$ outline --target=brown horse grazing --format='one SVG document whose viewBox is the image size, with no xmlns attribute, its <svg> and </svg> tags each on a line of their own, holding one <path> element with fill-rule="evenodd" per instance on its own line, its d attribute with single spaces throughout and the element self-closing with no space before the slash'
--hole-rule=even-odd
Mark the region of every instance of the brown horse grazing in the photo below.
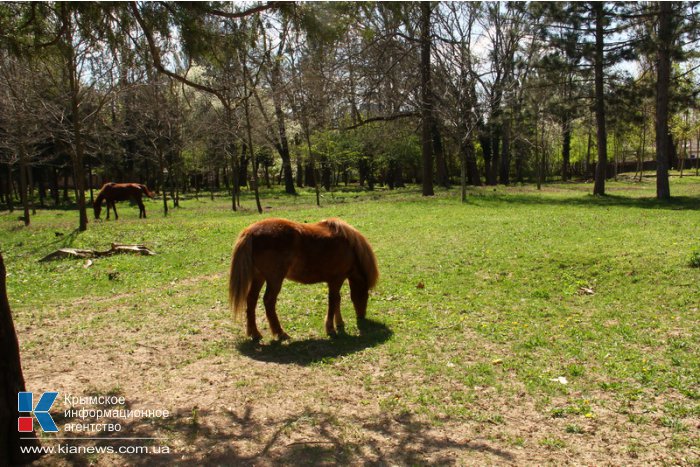
<svg viewBox="0 0 700 467">
<path fill-rule="evenodd" d="M 114 210 L 115 217 L 118 221 L 118 216 L 115 203 L 117 201 L 133 200 L 139 205 L 139 218 L 146 218 L 146 211 L 145 206 L 142 201 L 142 196 L 145 195 L 151 198 L 155 196 L 145 185 L 134 183 L 106 183 L 101 189 L 93 205 L 95 218 L 99 220 L 103 201 L 106 200 L 107 208 L 107 219 L 109 219 L 110 208 Z"/>
<path fill-rule="evenodd" d="M 340 311 L 340 290 L 345 280 L 349 278 L 350 292 L 358 320 L 365 319 L 369 290 L 375 286 L 379 275 L 375 256 L 369 243 L 359 231 L 340 219 L 329 219 L 313 224 L 302 224 L 282 219 L 267 219 L 252 224 L 241 232 L 234 247 L 231 262 L 229 284 L 229 300 L 235 315 L 240 315 L 246 309 L 247 335 L 256 341 L 262 337 L 256 325 L 255 310 L 261 288 L 267 282 L 263 299 L 270 330 L 280 340 L 289 338 L 280 325 L 275 309 L 277 298 L 285 278 L 306 284 L 328 282 L 328 311 L 325 322 L 327 335 L 336 336 L 336 326 L 341 333 L 344 329 L 344 324 Z"/>
</svg>

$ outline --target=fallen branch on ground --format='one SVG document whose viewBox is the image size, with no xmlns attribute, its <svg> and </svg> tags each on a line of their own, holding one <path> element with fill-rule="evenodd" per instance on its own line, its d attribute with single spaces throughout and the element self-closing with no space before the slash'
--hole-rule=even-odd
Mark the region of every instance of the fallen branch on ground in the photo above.
<svg viewBox="0 0 700 467">
<path fill-rule="evenodd" d="M 93 258 L 109 256 L 116 254 L 128 253 L 152 256 L 157 254 L 144 245 L 137 244 L 127 245 L 112 243 L 110 249 L 105 251 L 100 251 L 89 249 L 66 248 L 62 248 L 46 256 L 39 260 L 41 262 L 67 258 Z"/>
</svg>

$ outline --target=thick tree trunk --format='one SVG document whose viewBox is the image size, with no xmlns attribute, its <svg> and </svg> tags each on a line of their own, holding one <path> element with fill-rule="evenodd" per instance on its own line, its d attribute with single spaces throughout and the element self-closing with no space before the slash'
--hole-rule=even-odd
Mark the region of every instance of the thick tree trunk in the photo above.
<svg viewBox="0 0 700 467">
<path fill-rule="evenodd" d="M 604 195 L 607 165 L 607 137 L 605 125 L 604 74 L 604 2 L 597 2 L 593 4 L 596 12 L 596 33 L 595 56 L 594 70 L 595 78 L 595 108 L 597 128 L 597 132 L 598 160 L 596 166 L 594 188 L 593 195 Z"/>
<path fill-rule="evenodd" d="M 0 355 L 3 355 L 0 359 L 0 465 L 25 464 L 39 457 L 38 455 L 28 455 L 21 452 L 22 447 L 36 447 L 38 443 L 33 432 L 19 433 L 17 427 L 18 419 L 20 415 L 18 411 L 18 393 L 26 390 L 21 367 L 19 348 L 6 290 L 6 272 L 2 256 L 0 253 Z"/>
<path fill-rule="evenodd" d="M 433 117 L 430 59 L 431 50 L 430 27 L 431 6 L 429 2 L 420 2 L 421 14 L 421 89 L 422 147 L 423 176 L 422 177 L 422 193 L 425 197 L 434 195 L 433 182 L 432 126 Z"/>
</svg>

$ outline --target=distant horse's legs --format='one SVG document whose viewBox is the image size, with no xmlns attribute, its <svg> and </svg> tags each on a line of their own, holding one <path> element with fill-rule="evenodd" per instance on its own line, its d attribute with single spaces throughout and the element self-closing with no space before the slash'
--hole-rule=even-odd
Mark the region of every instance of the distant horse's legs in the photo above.
<svg viewBox="0 0 700 467">
<path fill-rule="evenodd" d="M 137 201 L 139 208 L 140 212 L 139 213 L 139 218 L 146 218 L 146 213 L 145 206 L 142 200 L 139 198 Z"/>
<path fill-rule="evenodd" d="M 342 282 L 334 281 L 328 283 L 328 313 L 325 322 L 326 333 L 330 336 L 336 336 L 336 330 L 334 327 L 334 320 L 336 324 L 339 332 L 343 332 L 344 328 L 344 324 L 340 312 L 340 305 L 341 299 L 340 290 L 342 286 Z"/>
<path fill-rule="evenodd" d="M 255 311 L 261 288 L 264 282 L 263 278 L 254 278 L 249 292 L 247 297 L 246 322 L 247 336 L 254 340 L 260 340 L 262 336 L 256 325 Z"/>
<path fill-rule="evenodd" d="M 277 278 L 273 279 L 267 278 L 267 284 L 263 299 L 267 317 L 271 332 L 280 340 L 284 340 L 289 338 L 289 335 L 284 332 L 278 319 L 275 308 L 278 295 L 281 289 L 283 278 Z"/>
<path fill-rule="evenodd" d="M 352 301 L 356 312 L 357 319 L 364 319 L 366 315 L 368 296 L 368 289 L 366 285 L 366 281 L 363 279 L 351 277 L 349 281 Z"/>
</svg>

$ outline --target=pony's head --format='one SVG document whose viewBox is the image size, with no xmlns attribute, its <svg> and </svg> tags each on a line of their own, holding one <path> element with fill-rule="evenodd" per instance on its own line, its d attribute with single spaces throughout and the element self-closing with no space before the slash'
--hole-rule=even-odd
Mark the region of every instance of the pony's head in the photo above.
<svg viewBox="0 0 700 467">
<path fill-rule="evenodd" d="M 98 198 L 98 199 L 94 201 L 93 206 L 94 211 L 95 219 L 99 219 L 100 217 L 102 202 L 102 200 Z"/>
</svg>

